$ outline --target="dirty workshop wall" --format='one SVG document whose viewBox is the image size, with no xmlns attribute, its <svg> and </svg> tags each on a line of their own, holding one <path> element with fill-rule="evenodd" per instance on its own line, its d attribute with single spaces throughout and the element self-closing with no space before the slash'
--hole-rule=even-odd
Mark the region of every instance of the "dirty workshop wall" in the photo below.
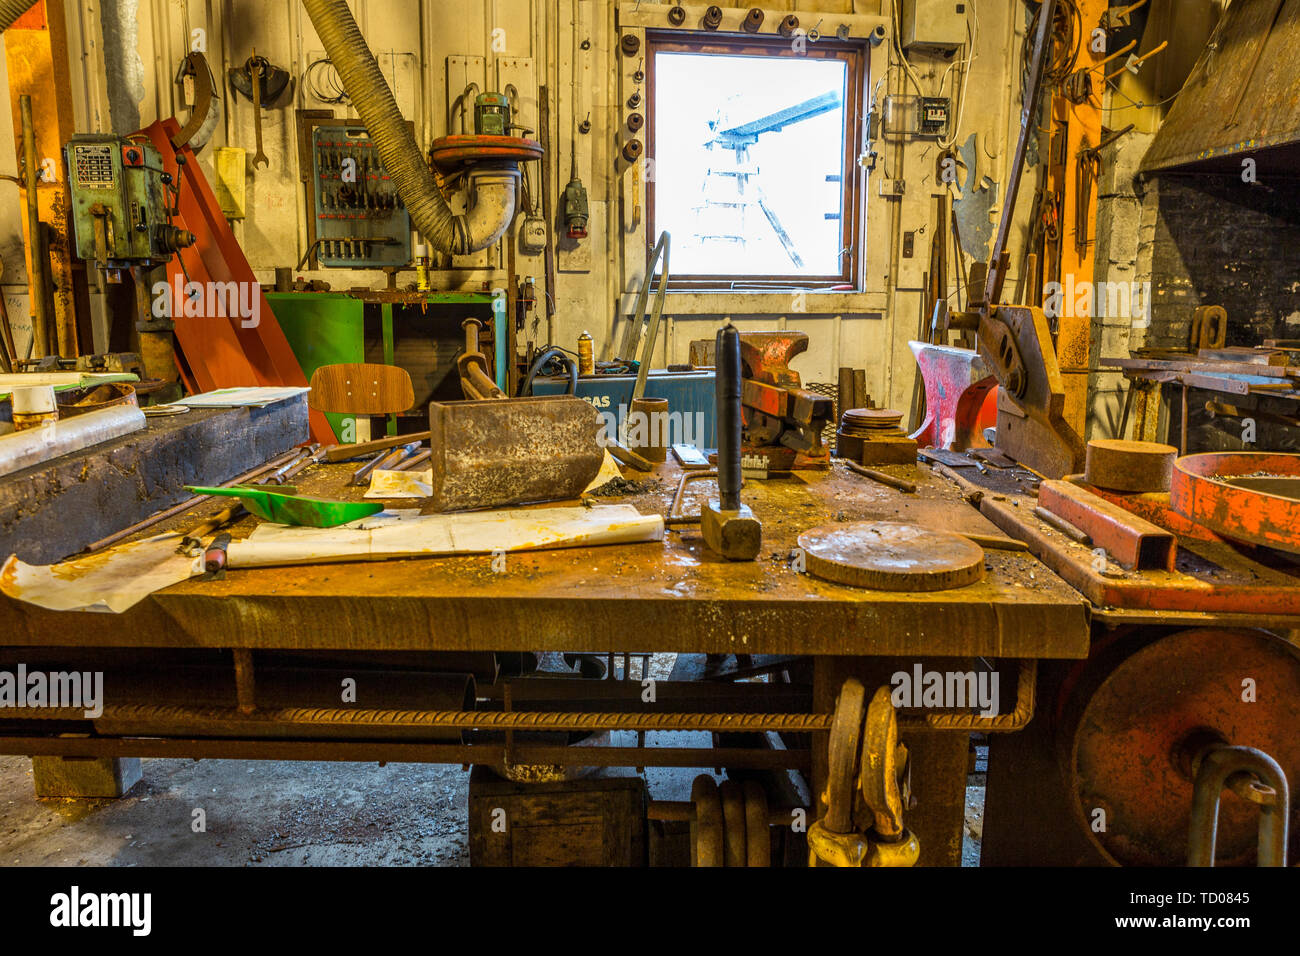
<svg viewBox="0 0 1300 956">
<path fill-rule="evenodd" d="M 631 225 L 631 177 L 614 160 L 628 82 L 618 51 L 620 25 L 667 25 L 668 4 L 595 0 L 354 0 L 358 22 L 422 145 L 461 123 L 453 103 L 470 80 L 483 89 L 517 88 L 517 123 L 536 129 L 539 85 L 549 86 L 555 198 L 567 179 L 573 153 L 590 197 L 589 237 L 581 248 L 558 256 L 554 320 L 537 309 L 520 339 L 540 345 L 550 341 L 572 348 L 584 329 L 596 336 L 598 357 L 609 357 L 624 315 L 643 280 L 647 236 Z M 335 103 L 319 66 L 305 84 L 302 75 L 325 54 L 299 0 L 86 0 L 59 4 L 68 20 L 78 129 L 125 132 L 161 117 L 189 115 L 177 69 L 192 44 L 203 43 L 220 88 L 219 115 L 200 157 L 206 176 L 215 181 L 214 150 L 243 148 L 247 215 L 233 227 L 261 281 L 271 283 L 275 267 L 294 266 L 306 250 L 306 215 L 298 168 L 296 110 L 332 109 L 339 118 L 356 116 L 345 103 Z M 841 364 L 868 368 L 868 390 L 876 401 L 907 410 L 912 402 L 915 364 L 906 343 L 922 328 L 922 294 L 937 196 L 936 145 L 932 139 L 883 139 L 875 144 L 878 159 L 865 190 L 865 238 L 858 292 L 674 292 L 669 296 L 656 364 L 686 361 L 689 340 L 706 337 L 728 316 L 743 328 L 800 328 L 813 338 L 810 352 L 794 361 L 805 382 L 834 382 Z M 794 11 L 804 27 L 832 35 L 840 22 L 886 26 L 889 39 L 869 49 L 870 71 L 859 112 L 890 94 L 965 95 L 953 104 L 962 121 L 953 138 L 962 158 L 960 218 L 966 258 L 986 256 L 1019 126 L 1020 50 L 1029 15 L 1022 0 L 978 0 L 968 4 L 975 41 L 972 59 L 912 53 L 910 73 L 901 69 L 893 39 L 894 0 L 799 0 L 764 4 L 769 24 Z M 270 166 L 253 170 L 253 107 L 226 82 L 227 70 L 243 64 L 254 51 L 293 73 L 297 85 L 287 107 L 264 111 L 263 137 Z M 502 243 L 482 254 L 441 263 L 434 284 L 446 289 L 504 288 L 506 253 Z M 4 258 L 6 291 L 21 291 L 22 257 L 12 255 L 20 211 L 10 203 L 0 215 L 0 257 Z M 322 270 L 315 275 L 338 289 L 385 282 L 379 272 Z M 519 252 L 515 271 L 543 283 L 543 259 Z M 572 142 L 573 79 L 580 108 L 592 129 Z M 13 154 L 8 124 L 0 124 L 0 163 Z M 903 183 L 902 196 L 880 196 L 885 178 Z M 1011 262 L 1018 264 L 1022 230 L 1013 230 Z M 748 8 L 754 3 L 727 0 L 725 8 Z M 1023 222 L 1029 201 L 1022 194 L 1018 219 Z M 704 7 L 687 7 L 697 20 Z"/>
<path fill-rule="evenodd" d="M 1133 129 L 1103 150 L 1098 192 L 1095 265 L 1099 282 L 1152 283 L 1151 328 L 1125 317 L 1096 316 L 1093 321 L 1090 362 L 1093 368 L 1100 357 L 1128 357 L 1130 350 L 1147 345 L 1160 346 L 1158 323 L 1171 321 L 1175 314 L 1185 327 L 1195 305 L 1215 302 L 1207 298 L 1193 302 L 1185 296 L 1175 303 L 1159 292 L 1160 284 L 1151 273 L 1158 233 L 1155 216 L 1158 191 L 1139 180 L 1138 169 L 1169 107 L 1184 85 L 1226 7 L 1226 0 L 1153 0 L 1147 8 L 1135 12 L 1130 29 L 1119 32 L 1110 41 L 1115 48 L 1136 39 L 1135 54 L 1147 53 L 1167 41 L 1169 45 L 1136 74 L 1123 73 L 1104 101 L 1103 121 L 1107 129 L 1120 130 L 1132 124 Z M 1124 398 L 1124 377 L 1117 371 L 1095 371 L 1091 373 L 1089 438 L 1115 437 Z M 1230 215 L 1214 225 L 1226 229 L 1233 220 Z"/>
</svg>

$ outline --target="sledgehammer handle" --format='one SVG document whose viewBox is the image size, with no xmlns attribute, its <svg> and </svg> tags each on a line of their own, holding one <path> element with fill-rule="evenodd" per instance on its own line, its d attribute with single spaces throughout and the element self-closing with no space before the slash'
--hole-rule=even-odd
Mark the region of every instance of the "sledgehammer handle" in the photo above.
<svg viewBox="0 0 1300 956">
<path fill-rule="evenodd" d="M 731 323 L 717 331 L 715 342 L 716 367 L 715 379 L 716 422 L 718 443 L 717 460 L 719 504 L 723 511 L 739 510 L 742 479 L 741 464 L 741 389 L 742 383 L 739 332 Z"/>
</svg>

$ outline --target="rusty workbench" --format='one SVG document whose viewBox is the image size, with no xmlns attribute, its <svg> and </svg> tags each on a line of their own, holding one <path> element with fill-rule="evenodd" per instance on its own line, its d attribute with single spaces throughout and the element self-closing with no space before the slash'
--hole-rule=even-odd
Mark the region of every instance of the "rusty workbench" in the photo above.
<svg viewBox="0 0 1300 956">
<path fill-rule="evenodd" d="M 757 562 L 727 564 L 705 550 L 697 528 L 670 531 L 662 542 L 509 554 L 504 573 L 493 572 L 491 556 L 480 555 L 228 571 L 222 580 L 193 579 L 155 594 L 121 615 L 52 613 L 0 596 L 0 644 L 32 655 L 62 647 L 119 648 L 377 651 L 563 651 L 806 655 L 812 662 L 812 712 L 829 714 L 843 680 L 851 675 L 877 686 L 906 666 L 970 668 L 973 657 L 1084 659 L 1090 648 L 1089 609 L 1084 598 L 1029 553 L 988 550 L 986 580 L 963 588 L 931 593 L 869 591 L 824 582 L 793 569 L 791 557 L 799 532 L 834 521 L 897 520 L 976 534 L 1000 534 L 949 481 L 923 466 L 886 468 L 917 480 L 920 492 L 910 496 L 859 477 L 837 464 L 831 472 L 747 484 L 743 496 L 764 523 L 764 549 Z M 216 737 L 43 735 L 0 738 L 4 752 L 36 754 L 391 760 L 500 763 L 501 745 L 366 740 L 241 739 L 237 729 Z M 914 790 L 925 797 L 908 819 L 922 839 L 922 863 L 956 865 L 961 857 L 968 746 L 966 734 L 922 729 L 908 734 Z M 811 766 L 814 794 L 824 781 L 825 734 L 817 733 L 808 749 L 762 753 L 715 743 L 715 749 L 607 748 L 599 763 L 692 766 Z M 631 472 L 639 493 L 605 500 L 634 504 L 644 513 L 667 512 L 679 472 L 667 464 L 649 478 Z M 362 492 L 345 484 L 355 465 L 317 466 L 295 479 L 301 493 L 355 498 Z M 566 762 L 573 749 L 536 747 L 519 749 L 519 761 Z M 186 529 L 220 506 L 211 502 L 158 527 Z M 688 491 L 687 512 L 713 485 L 704 481 Z M 246 518 L 231 530 L 237 538 L 249 533 L 256 519 Z M 599 748 L 582 747 L 583 758 L 596 764 Z"/>
<path fill-rule="evenodd" d="M 408 650 L 563 650 L 828 655 L 916 655 L 1081 658 L 1089 651 L 1086 601 L 1028 553 L 988 551 L 986 581 L 965 588 L 929 593 L 867 591 L 818 580 L 791 568 L 790 555 L 800 531 L 834 521 L 895 520 L 980 534 L 1000 534 L 947 480 L 922 467 L 919 494 L 905 495 L 836 467 L 832 472 L 747 484 L 744 495 L 764 524 L 764 550 L 757 563 L 727 563 L 707 552 L 696 528 L 669 532 L 661 543 L 511 553 L 503 573 L 494 572 L 490 555 L 427 558 L 229 571 L 221 581 L 194 579 L 159 592 L 121 615 L 96 615 L 83 621 L 0 598 L 0 632 L 6 645 Z M 301 493 L 358 498 L 362 490 L 345 486 L 352 465 L 320 465 L 297 479 Z M 666 512 L 679 473 L 672 464 L 660 467 L 656 487 L 634 496 L 603 500 L 635 504 L 643 513 Z M 210 504 L 159 527 L 182 529 L 216 508 Z M 688 511 L 712 483 L 688 488 Z M 252 518 L 233 528 L 236 538 L 252 530 Z"/>
</svg>

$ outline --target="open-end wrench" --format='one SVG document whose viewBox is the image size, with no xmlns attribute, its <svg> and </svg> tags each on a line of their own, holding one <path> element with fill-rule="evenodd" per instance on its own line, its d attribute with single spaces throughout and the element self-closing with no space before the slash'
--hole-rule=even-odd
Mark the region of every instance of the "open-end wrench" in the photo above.
<svg viewBox="0 0 1300 956">
<path fill-rule="evenodd" d="M 254 168 L 269 166 L 269 159 L 264 152 L 263 144 L 261 92 L 262 86 L 262 77 L 266 74 L 268 64 L 265 58 L 259 57 L 254 50 L 247 64 L 250 79 L 255 118 L 256 153 L 253 159 Z"/>
</svg>

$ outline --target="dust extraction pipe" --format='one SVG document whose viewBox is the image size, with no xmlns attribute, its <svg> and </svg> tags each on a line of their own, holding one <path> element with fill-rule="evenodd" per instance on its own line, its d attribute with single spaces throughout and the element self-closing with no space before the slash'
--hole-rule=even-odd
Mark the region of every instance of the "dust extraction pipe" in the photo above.
<svg viewBox="0 0 1300 956">
<path fill-rule="evenodd" d="M 516 165 L 470 169 L 471 204 L 465 216 L 452 214 L 402 115 L 374 57 L 361 34 L 346 0 L 301 0 L 342 83 L 387 168 L 417 230 L 438 251 L 462 256 L 488 247 L 502 235 L 514 216 L 519 173 Z"/>
</svg>

